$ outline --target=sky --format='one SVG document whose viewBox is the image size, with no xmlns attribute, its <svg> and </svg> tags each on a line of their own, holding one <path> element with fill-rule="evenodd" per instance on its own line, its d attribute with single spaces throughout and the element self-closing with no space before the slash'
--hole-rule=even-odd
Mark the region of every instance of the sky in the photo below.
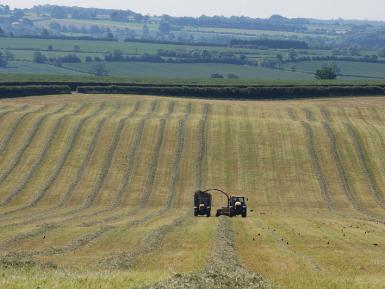
<svg viewBox="0 0 385 289">
<path fill-rule="evenodd" d="M 69 6 L 94 7 L 102 8 L 129 9 L 144 14 L 158 15 L 165 14 L 176 16 L 198 16 L 202 15 L 247 16 L 259 18 L 267 18 L 274 14 L 279 14 L 283 16 L 292 18 L 297 17 L 325 19 L 335 19 L 339 18 L 350 19 L 385 20 L 385 0 L 130 0 L 126 1 L 118 0 L 101 0 L 97 1 L 93 0 L 47 0 L 43 1 L 35 0 L 6 0 L 0 2 L 5 2 L 13 8 L 26 8 L 34 5 L 51 4 L 55 4 Z"/>
</svg>

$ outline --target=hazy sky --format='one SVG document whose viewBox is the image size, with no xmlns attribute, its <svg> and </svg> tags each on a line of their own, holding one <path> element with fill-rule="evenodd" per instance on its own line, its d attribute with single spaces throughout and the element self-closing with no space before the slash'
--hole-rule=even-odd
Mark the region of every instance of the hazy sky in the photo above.
<svg viewBox="0 0 385 289">
<path fill-rule="evenodd" d="M 165 14 L 181 16 L 218 15 L 223 15 L 227 16 L 236 15 L 242 15 L 254 17 L 268 17 L 274 14 L 278 14 L 289 17 L 308 17 L 326 19 L 333 19 L 341 17 L 347 19 L 362 19 L 385 20 L 385 0 L 130 0 L 126 1 L 118 0 L 101 1 L 83 0 L 48 0 L 44 1 L 34 0 L 4 0 L 12 7 L 29 7 L 40 4 L 57 4 L 71 6 L 129 9 L 145 14 Z"/>
</svg>

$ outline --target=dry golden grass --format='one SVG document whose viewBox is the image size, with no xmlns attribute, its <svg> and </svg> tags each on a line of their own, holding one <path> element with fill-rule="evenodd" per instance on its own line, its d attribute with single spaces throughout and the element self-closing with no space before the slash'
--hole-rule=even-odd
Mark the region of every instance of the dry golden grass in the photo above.
<svg viewBox="0 0 385 289">
<path fill-rule="evenodd" d="M 231 220 L 237 253 L 245 268 L 261 274 L 278 288 L 301 289 L 316 288 L 385 288 L 385 97 L 279 101 L 215 101 L 158 97 L 106 95 L 69 95 L 0 100 L 0 288 L 133 288 L 167 278 L 175 272 L 186 273 L 197 271 L 204 267 L 214 247 L 218 219 L 192 218 L 192 192 L 199 188 L 218 187 L 230 192 L 245 194 L 249 199 L 249 218 Z M 225 204 L 224 197 L 215 195 L 213 199 L 216 208 Z"/>
</svg>

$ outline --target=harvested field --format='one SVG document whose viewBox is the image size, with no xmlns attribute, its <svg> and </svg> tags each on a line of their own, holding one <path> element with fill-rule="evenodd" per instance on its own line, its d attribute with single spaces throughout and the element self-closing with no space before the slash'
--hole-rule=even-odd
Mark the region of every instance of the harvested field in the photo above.
<svg viewBox="0 0 385 289">
<path fill-rule="evenodd" d="M 73 288 L 246 288 L 319 289 L 324 288 L 347 289 L 385 289 L 385 97 L 275 101 L 234 101 L 187 99 L 166 97 L 75 94 L 0 100 L 0 289 L 52 288 L 56 289 Z M 192 195 L 195 189 L 217 187 L 229 192 L 237 192 L 249 198 L 247 218 L 193 218 Z M 226 204 L 222 196 L 213 195 L 214 209 Z"/>
</svg>

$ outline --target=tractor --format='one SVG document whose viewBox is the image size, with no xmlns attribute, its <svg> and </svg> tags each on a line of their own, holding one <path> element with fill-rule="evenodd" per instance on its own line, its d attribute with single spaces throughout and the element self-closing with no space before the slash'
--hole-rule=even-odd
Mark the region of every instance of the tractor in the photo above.
<svg viewBox="0 0 385 289">
<path fill-rule="evenodd" d="M 194 216 L 200 216 L 205 215 L 208 217 L 212 216 L 211 215 L 211 206 L 212 196 L 208 192 L 198 191 L 194 193 Z"/>
<path fill-rule="evenodd" d="M 196 196 L 198 192 L 202 194 L 208 194 L 209 191 L 216 191 L 221 193 L 225 195 L 227 199 L 227 206 L 221 208 L 217 210 L 216 215 L 218 217 L 222 215 L 228 216 L 231 217 L 240 215 L 244 218 L 247 217 L 247 207 L 246 202 L 248 199 L 242 196 L 232 196 L 221 190 L 217 189 L 208 189 L 208 190 L 201 192 L 203 191 L 199 191 L 194 195 Z M 198 209 L 195 201 L 195 211 Z M 211 205 L 211 194 L 210 196 L 210 207 Z M 193 198 L 196 199 L 196 197 Z"/>
</svg>

